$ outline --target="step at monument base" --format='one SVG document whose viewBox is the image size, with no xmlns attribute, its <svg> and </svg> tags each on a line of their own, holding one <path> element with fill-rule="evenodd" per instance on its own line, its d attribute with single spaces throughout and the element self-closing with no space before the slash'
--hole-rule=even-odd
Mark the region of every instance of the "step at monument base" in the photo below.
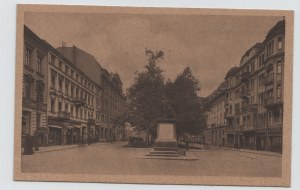
<svg viewBox="0 0 300 190">
<path fill-rule="evenodd" d="M 147 156 L 151 156 L 166 157 L 179 157 L 179 155 L 177 151 L 172 151 L 174 150 L 168 151 L 170 150 L 160 151 L 160 150 L 158 151 L 154 149 L 155 150 L 151 150 L 148 154 L 145 155 Z"/>
</svg>

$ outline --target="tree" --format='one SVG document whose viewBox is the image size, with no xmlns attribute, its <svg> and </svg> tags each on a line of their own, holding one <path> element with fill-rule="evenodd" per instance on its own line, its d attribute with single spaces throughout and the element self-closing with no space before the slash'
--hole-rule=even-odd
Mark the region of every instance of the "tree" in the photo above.
<svg viewBox="0 0 300 190">
<path fill-rule="evenodd" d="M 177 136 L 181 136 L 186 133 L 195 135 L 199 134 L 205 125 L 205 117 L 201 110 L 201 103 L 197 93 L 200 89 L 199 85 L 199 81 L 193 76 L 190 68 L 186 67 L 182 73 L 178 75 L 174 82 L 170 81 L 166 82 L 166 94 L 168 101 L 169 105 L 173 108 L 175 116 L 176 122 Z"/>
<path fill-rule="evenodd" d="M 155 52 L 146 48 L 145 53 L 149 64 L 145 65 L 145 70 L 136 74 L 133 85 L 129 87 L 128 92 L 128 117 L 129 121 L 132 125 L 142 129 L 146 130 L 146 141 L 147 147 L 149 144 L 149 134 L 156 125 L 156 121 L 159 117 L 160 113 L 160 109 L 161 99 L 164 93 L 164 78 L 162 74 L 163 71 L 157 66 L 158 61 L 163 60 L 164 52 L 160 51 Z"/>
</svg>

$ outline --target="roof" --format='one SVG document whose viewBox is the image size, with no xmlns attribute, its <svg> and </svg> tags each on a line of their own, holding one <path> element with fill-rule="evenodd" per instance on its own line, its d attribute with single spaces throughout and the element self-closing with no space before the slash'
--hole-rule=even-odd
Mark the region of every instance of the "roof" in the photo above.
<svg viewBox="0 0 300 190">
<path fill-rule="evenodd" d="M 226 81 L 223 81 L 214 92 L 207 97 L 206 96 L 205 104 L 208 105 L 215 100 L 227 89 L 228 85 Z"/>
<path fill-rule="evenodd" d="M 56 49 L 65 57 L 69 60 L 85 74 L 98 85 L 101 86 L 102 83 L 101 78 L 101 74 L 103 73 L 103 69 L 99 63 L 95 58 L 94 56 L 90 54 L 85 51 L 80 49 L 75 46 L 71 47 L 60 47 Z"/>
<path fill-rule="evenodd" d="M 238 72 L 239 68 L 240 67 L 234 67 L 230 69 L 227 73 L 225 77 L 225 79 L 226 79 L 233 76 Z"/>
<path fill-rule="evenodd" d="M 273 35 L 282 34 L 285 32 L 285 20 L 280 20 L 282 21 L 278 21 L 269 31 L 266 36 L 266 40 L 272 37 Z"/>
</svg>

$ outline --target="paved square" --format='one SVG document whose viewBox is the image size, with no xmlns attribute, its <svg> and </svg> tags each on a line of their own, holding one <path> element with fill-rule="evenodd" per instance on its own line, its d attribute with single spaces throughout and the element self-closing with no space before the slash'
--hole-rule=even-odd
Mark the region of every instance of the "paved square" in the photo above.
<svg viewBox="0 0 300 190">
<path fill-rule="evenodd" d="M 34 172 L 43 173 L 97 174 L 140 175 L 167 175 L 190 176 L 228 176 L 267 177 L 281 177 L 281 157 L 228 150 L 217 149 L 201 150 L 190 150 L 187 154 L 197 157 L 199 160 L 167 160 L 145 159 L 137 159 L 135 155 L 149 152 L 151 148 L 132 148 L 126 147 L 119 143 L 117 144 L 96 144 L 88 146 L 50 152 L 36 153 L 33 155 L 22 155 L 22 172 L 26 173 L 30 173 Z"/>
</svg>

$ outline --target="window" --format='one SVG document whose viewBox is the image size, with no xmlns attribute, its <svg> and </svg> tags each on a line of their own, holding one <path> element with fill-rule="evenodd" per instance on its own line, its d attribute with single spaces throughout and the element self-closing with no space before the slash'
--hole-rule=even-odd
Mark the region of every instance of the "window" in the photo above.
<svg viewBox="0 0 300 190">
<path fill-rule="evenodd" d="M 68 90 L 69 92 L 69 85 L 67 81 L 65 83 L 65 94 L 69 95 L 67 94 L 69 94 Z"/>
<path fill-rule="evenodd" d="M 70 115 L 73 116 L 73 113 L 74 107 L 75 106 L 71 105 L 71 110 Z"/>
<path fill-rule="evenodd" d="M 71 76 L 73 79 L 74 72 L 71 68 Z"/>
<path fill-rule="evenodd" d="M 277 62 L 277 74 L 281 74 L 282 72 L 282 68 L 281 59 L 278 59 Z"/>
<path fill-rule="evenodd" d="M 37 126 L 35 127 L 39 128 L 41 125 L 41 114 L 37 114 L 37 119 L 36 124 Z"/>
<path fill-rule="evenodd" d="M 65 73 L 68 74 L 69 68 L 66 64 L 65 69 Z"/>
<path fill-rule="evenodd" d="M 41 56 L 37 56 L 37 71 L 38 73 L 42 73 L 42 57 Z"/>
<path fill-rule="evenodd" d="M 58 102 L 58 110 L 61 111 L 62 111 L 62 102 Z"/>
<path fill-rule="evenodd" d="M 74 85 L 71 85 L 71 97 L 74 97 Z"/>
<path fill-rule="evenodd" d="M 277 87 L 277 98 L 281 98 L 282 96 L 281 84 L 278 84 Z"/>
<path fill-rule="evenodd" d="M 280 37 L 282 36 L 278 37 L 278 50 L 281 50 L 282 48 L 282 37 Z"/>
<path fill-rule="evenodd" d="M 55 63 L 55 56 L 53 55 L 51 55 L 51 60 L 50 62 L 53 66 Z"/>
<path fill-rule="evenodd" d="M 25 58 L 24 63 L 25 61 L 25 66 L 30 67 L 31 67 L 31 55 L 32 53 L 30 49 L 28 48 L 26 48 L 25 53 Z"/>
<path fill-rule="evenodd" d="M 78 99 L 79 95 L 79 88 L 76 88 L 76 96 Z"/>
<path fill-rule="evenodd" d="M 267 56 L 269 56 L 273 54 L 274 52 L 274 42 L 272 39 L 272 41 L 268 43 L 267 48 Z"/>
<path fill-rule="evenodd" d="M 264 63 L 264 54 L 261 54 L 259 57 L 259 67 L 263 67 L 262 66 Z"/>
<path fill-rule="evenodd" d="M 63 65 L 62 61 L 59 61 L 59 69 L 62 70 L 62 65 Z"/>
<path fill-rule="evenodd" d="M 76 116 L 77 119 L 78 117 L 78 115 L 79 111 L 78 113 L 79 108 L 77 106 L 75 109 L 76 114 L 75 112 Z"/>
<path fill-rule="evenodd" d="M 59 91 L 62 91 L 62 79 L 59 79 L 58 83 L 59 89 Z"/>
<path fill-rule="evenodd" d="M 51 107 L 50 108 L 51 112 L 54 112 L 55 106 L 55 99 L 51 99 Z"/>
<path fill-rule="evenodd" d="M 67 103 L 65 103 L 65 112 L 68 112 L 69 110 L 69 104 Z"/>
<path fill-rule="evenodd" d="M 51 87 L 54 88 L 55 88 L 56 76 L 56 74 L 55 73 L 51 73 Z"/>
<path fill-rule="evenodd" d="M 24 80 L 24 98 L 29 99 L 31 99 L 32 89 L 32 85 L 31 81 L 28 80 Z"/>
<path fill-rule="evenodd" d="M 253 60 L 251 63 L 251 72 L 255 71 L 254 62 Z"/>
</svg>

